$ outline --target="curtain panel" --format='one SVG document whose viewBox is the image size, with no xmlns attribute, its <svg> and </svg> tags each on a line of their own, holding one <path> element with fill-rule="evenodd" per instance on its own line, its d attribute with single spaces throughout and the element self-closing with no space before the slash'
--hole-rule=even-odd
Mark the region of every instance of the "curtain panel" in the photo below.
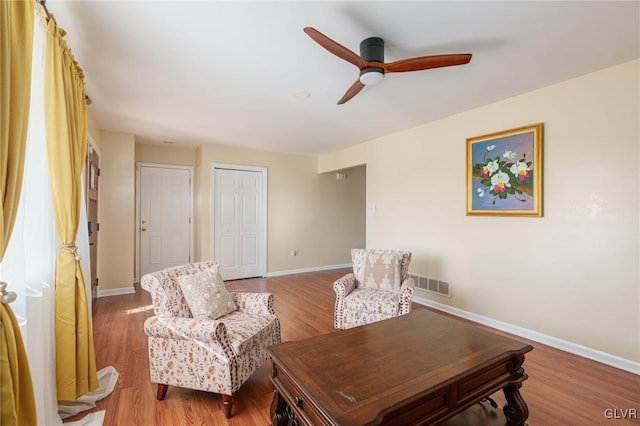
<svg viewBox="0 0 640 426">
<path fill-rule="evenodd" d="M 32 49 L 35 1 L 0 1 L 0 204 L 0 263 L 4 256 L 13 228 L 18 207 L 22 184 L 30 97 Z M 8 295 L 3 282 L 0 287 L 0 362 L 0 424 L 7 426 L 18 425 L 37 425 L 34 395 L 30 371 L 21 334 L 14 314 L 8 303 L 11 299 Z"/>
<path fill-rule="evenodd" d="M 45 124 L 50 177 L 57 232 L 61 245 L 57 253 L 55 279 L 55 324 L 57 396 L 59 401 L 74 401 L 80 396 L 96 389 L 98 385 L 93 339 L 84 278 L 75 241 L 79 223 L 81 199 L 81 180 L 86 152 L 88 134 L 83 72 L 75 60 L 63 37 L 66 33 L 58 26 L 52 14 L 46 23 L 44 60 Z"/>
</svg>

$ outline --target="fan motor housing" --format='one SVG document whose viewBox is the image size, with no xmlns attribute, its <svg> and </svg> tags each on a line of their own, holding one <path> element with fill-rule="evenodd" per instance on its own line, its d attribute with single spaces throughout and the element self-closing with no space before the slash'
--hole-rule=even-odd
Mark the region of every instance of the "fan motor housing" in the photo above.
<svg viewBox="0 0 640 426">
<path fill-rule="evenodd" d="M 364 40 L 360 43 L 360 55 L 365 61 L 372 62 L 384 62 L 384 42 L 381 38 L 377 37 L 371 37 Z"/>
<path fill-rule="evenodd" d="M 377 62 L 384 63 L 384 40 L 378 37 L 370 37 L 360 42 L 360 55 L 366 62 Z M 384 69 L 377 67 L 367 67 L 361 71 L 360 75 L 374 71 L 384 73 Z"/>
</svg>

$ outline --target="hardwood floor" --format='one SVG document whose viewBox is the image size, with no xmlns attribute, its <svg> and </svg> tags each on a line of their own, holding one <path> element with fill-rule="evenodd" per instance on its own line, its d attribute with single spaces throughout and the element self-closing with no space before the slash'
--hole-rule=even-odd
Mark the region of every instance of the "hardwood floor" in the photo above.
<svg viewBox="0 0 640 426">
<path fill-rule="evenodd" d="M 270 425 L 269 410 L 272 397 L 272 389 L 269 381 L 270 365 L 266 363 L 235 393 L 232 418 L 228 420 L 224 417 L 221 396 L 209 393 L 170 387 L 164 401 L 155 401 L 156 387 L 149 382 L 146 335 L 143 330 L 143 322 L 153 313 L 149 294 L 137 287 L 136 294 L 101 298 L 97 300 L 94 321 L 95 348 L 98 368 L 113 366 L 119 373 L 118 383 L 113 393 L 98 403 L 96 410 L 106 410 L 104 425 Z M 521 392 L 530 409 L 528 425 L 595 425 L 606 424 L 621 425 L 640 424 L 640 377 L 630 373 L 514 336 L 509 336 L 531 344 L 535 349 L 527 355 L 524 367 L 529 376 L 522 386 Z M 275 309 L 281 321 L 283 341 L 298 340 L 333 331 L 333 306 L 335 298 L 331 283 L 349 270 L 334 270 L 269 278 L 259 278 L 227 282 L 229 290 L 242 291 L 272 292 L 275 298 Z M 506 403 L 500 391 L 492 396 L 501 407 Z M 623 412 L 628 418 L 628 409 L 637 410 L 637 419 L 624 419 Z M 81 419 L 87 413 L 81 413 L 67 421 Z M 414 303 L 413 309 L 428 309 Z"/>
</svg>

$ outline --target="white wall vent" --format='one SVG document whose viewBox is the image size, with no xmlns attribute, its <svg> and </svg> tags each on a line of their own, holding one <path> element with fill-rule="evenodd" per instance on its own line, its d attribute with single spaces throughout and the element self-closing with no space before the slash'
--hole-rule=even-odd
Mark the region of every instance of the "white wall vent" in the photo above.
<svg viewBox="0 0 640 426">
<path fill-rule="evenodd" d="M 409 277 L 413 279 L 415 283 L 416 287 L 426 291 L 430 293 L 439 295 L 451 298 L 451 288 L 452 286 L 450 282 L 442 281 L 434 278 L 426 277 L 415 274 L 409 274 Z"/>
</svg>

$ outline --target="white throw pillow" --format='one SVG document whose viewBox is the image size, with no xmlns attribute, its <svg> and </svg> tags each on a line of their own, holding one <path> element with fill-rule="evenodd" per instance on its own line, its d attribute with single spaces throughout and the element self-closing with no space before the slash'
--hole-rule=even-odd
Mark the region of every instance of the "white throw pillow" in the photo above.
<svg viewBox="0 0 640 426">
<path fill-rule="evenodd" d="M 177 281 L 184 295 L 187 304 L 194 318 L 200 318 L 204 317 L 212 319 L 217 319 L 227 314 L 237 310 L 233 297 L 227 290 L 221 277 L 218 270 L 219 266 L 215 265 L 214 267 L 196 274 L 190 275 L 178 276 Z"/>
</svg>

